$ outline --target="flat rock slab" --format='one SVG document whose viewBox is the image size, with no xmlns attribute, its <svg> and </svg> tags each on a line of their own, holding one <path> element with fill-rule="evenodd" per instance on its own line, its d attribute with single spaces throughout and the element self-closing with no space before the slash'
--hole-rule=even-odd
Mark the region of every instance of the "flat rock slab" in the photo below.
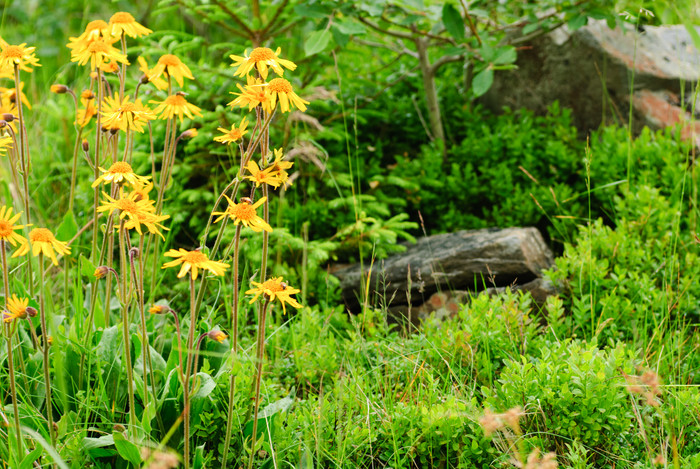
<svg viewBox="0 0 700 469">
<path fill-rule="evenodd" d="M 534 228 L 509 228 L 463 231 L 426 237 L 409 246 L 405 252 L 375 263 L 371 269 L 369 305 L 383 304 L 389 306 L 413 304 L 418 305 L 425 303 L 437 291 L 462 290 L 478 291 L 493 287 L 499 287 L 530 282 L 541 276 L 541 271 L 552 266 L 553 256 L 538 230 Z M 358 263 L 333 273 L 339 278 L 344 301 L 350 311 L 358 313 L 361 308 L 361 299 L 370 271 L 369 262 L 362 267 Z"/>
</svg>

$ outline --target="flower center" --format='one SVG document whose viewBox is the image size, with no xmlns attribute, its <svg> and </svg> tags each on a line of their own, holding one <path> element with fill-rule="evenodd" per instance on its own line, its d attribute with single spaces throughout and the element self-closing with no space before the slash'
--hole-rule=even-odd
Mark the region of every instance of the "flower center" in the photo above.
<svg viewBox="0 0 700 469">
<path fill-rule="evenodd" d="M 129 174 L 133 172 L 133 170 L 129 163 L 123 162 L 117 162 L 110 166 L 110 167 L 108 172 L 114 174 Z"/>
<path fill-rule="evenodd" d="M 127 199 L 119 199 L 116 203 L 116 207 L 120 210 L 127 213 L 132 214 L 138 212 L 138 208 L 137 203 L 130 199 L 126 198 Z"/>
<path fill-rule="evenodd" d="M 129 112 L 132 113 L 136 111 L 137 111 L 137 109 L 135 105 L 135 103 L 128 102 L 121 105 L 120 110 L 121 113 L 125 113 Z M 129 167 L 131 170 L 130 166 Z"/>
<path fill-rule="evenodd" d="M 159 58 L 158 64 L 168 67 L 177 67 L 181 65 L 181 61 L 174 55 L 170 54 L 166 54 Z"/>
<path fill-rule="evenodd" d="M 113 23 L 130 23 L 135 22 L 135 20 L 133 16 L 127 12 L 117 12 L 111 17 L 110 21 Z"/>
<path fill-rule="evenodd" d="M 36 242 L 45 243 L 50 243 L 55 240 L 54 236 L 51 231 L 45 228 L 34 228 L 29 234 L 29 238 L 32 243 L 38 243 Z"/>
<path fill-rule="evenodd" d="M 9 221 L 4 220 L 0 220 L 0 239 L 3 239 L 9 237 L 13 232 L 13 225 L 8 222 Z"/>
<path fill-rule="evenodd" d="M 199 251 L 191 251 L 182 257 L 183 261 L 196 266 L 200 265 L 208 260 L 207 256 Z"/>
<path fill-rule="evenodd" d="M 179 95 L 171 95 L 166 98 L 164 102 L 165 104 L 178 107 L 185 107 L 187 103 L 186 99 L 183 96 Z"/>
<path fill-rule="evenodd" d="M 293 91 L 291 84 L 286 80 L 282 78 L 275 78 L 269 82 L 268 88 L 273 92 L 282 93 L 289 93 Z"/>
<path fill-rule="evenodd" d="M 269 60 L 275 58 L 274 52 L 268 48 L 255 48 L 251 53 L 249 59 L 255 62 L 259 62 Z"/>
<path fill-rule="evenodd" d="M 256 213 L 250 204 L 244 202 L 239 204 L 238 204 L 232 209 L 232 213 L 234 216 L 236 218 L 243 221 L 248 221 L 252 220 L 256 217 Z"/>
<path fill-rule="evenodd" d="M 13 45 L 10 45 L 3 50 L 3 55 L 8 58 L 16 59 L 20 59 L 24 56 L 24 51 L 22 47 Z"/>
<path fill-rule="evenodd" d="M 234 129 L 229 132 L 229 137 L 232 139 L 237 140 L 241 138 L 242 138 L 243 134 L 242 133 L 239 129 Z"/>
<path fill-rule="evenodd" d="M 90 32 L 96 30 L 103 30 L 108 28 L 108 24 L 105 21 L 101 20 L 96 20 L 88 23 L 85 30 L 86 32 Z"/>
<path fill-rule="evenodd" d="M 287 288 L 278 280 L 280 279 L 271 279 L 266 281 L 262 284 L 262 286 L 263 290 L 267 290 L 272 292 L 275 293 L 285 290 Z"/>
<path fill-rule="evenodd" d="M 96 40 L 92 42 L 91 42 L 87 50 L 91 53 L 108 53 L 109 51 L 109 45 L 103 41 L 101 40 Z"/>
</svg>

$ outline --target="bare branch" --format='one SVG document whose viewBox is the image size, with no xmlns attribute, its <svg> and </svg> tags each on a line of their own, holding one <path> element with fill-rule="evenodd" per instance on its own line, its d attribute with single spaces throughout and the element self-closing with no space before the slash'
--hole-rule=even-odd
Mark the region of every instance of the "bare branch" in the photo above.
<svg viewBox="0 0 700 469">
<path fill-rule="evenodd" d="M 255 35 L 254 33 L 238 16 L 219 0 L 212 0 L 218 6 L 237 24 L 243 29 L 245 30 L 249 38 L 253 38 Z"/>
<path fill-rule="evenodd" d="M 430 67 L 429 71 L 433 76 L 439 68 L 448 63 L 461 61 L 464 60 L 464 55 L 452 55 L 446 56 L 441 57 L 434 62 Z"/>
<path fill-rule="evenodd" d="M 400 32 L 382 29 L 379 25 L 363 17 L 359 16 L 357 19 L 371 28 L 381 33 L 389 35 L 394 37 L 413 40 L 414 36 L 411 34 Z"/>
<path fill-rule="evenodd" d="M 281 14 L 288 4 L 290 0 L 284 0 L 279 6 L 276 10 L 272 18 L 263 29 L 261 33 L 262 36 L 265 37 L 269 31 L 278 20 Z"/>
</svg>

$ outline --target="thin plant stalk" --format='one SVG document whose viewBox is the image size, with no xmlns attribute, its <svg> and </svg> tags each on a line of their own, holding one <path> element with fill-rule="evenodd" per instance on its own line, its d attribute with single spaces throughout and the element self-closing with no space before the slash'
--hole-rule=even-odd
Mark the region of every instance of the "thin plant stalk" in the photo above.
<svg viewBox="0 0 700 469">
<path fill-rule="evenodd" d="M 129 424 L 132 432 L 136 423 L 135 404 L 133 378 L 133 372 L 131 358 L 129 327 L 129 304 L 130 304 L 128 291 L 129 285 L 127 279 L 128 275 L 127 256 L 125 242 L 126 233 L 125 222 L 122 218 L 119 227 L 120 267 L 122 278 L 120 290 L 121 290 L 122 309 L 122 319 L 124 342 L 125 363 L 127 374 L 128 395 L 129 403 Z"/>
<path fill-rule="evenodd" d="M 41 251 L 39 254 L 39 285 L 41 290 L 40 299 L 40 316 L 43 344 L 42 350 L 43 354 L 43 367 L 45 383 L 45 387 L 46 409 L 49 435 L 50 435 L 53 447 L 56 445 L 56 437 L 53 426 L 54 427 L 52 411 L 52 394 L 50 374 L 49 353 L 50 344 L 46 318 L 47 314 L 45 305 L 46 289 L 46 285 L 44 277 L 44 255 Z"/>
<path fill-rule="evenodd" d="M 256 375 L 254 385 L 255 386 L 254 395 L 253 424 L 252 433 L 251 454 L 248 463 L 248 469 L 251 469 L 253 464 L 253 456 L 255 451 L 257 432 L 258 417 L 260 402 L 260 392 L 263 364 L 265 336 L 265 328 L 267 308 L 271 300 L 266 299 L 261 308 L 258 324 L 256 352 Z"/>
<path fill-rule="evenodd" d="M 222 469 L 226 469 L 228 452 L 231 439 L 235 394 L 236 376 L 237 370 L 235 369 L 237 361 L 238 333 L 239 279 L 239 244 L 241 229 L 240 223 L 236 228 L 234 239 L 233 268 L 232 279 L 233 301 L 232 307 L 231 330 L 232 334 L 231 365 L 231 375 L 229 389 L 229 398 L 227 416 L 227 422 L 222 462 Z"/>
<path fill-rule="evenodd" d="M 197 317 L 195 284 L 195 280 L 190 273 L 190 327 L 188 337 L 187 347 L 186 370 L 184 376 L 183 388 L 184 408 L 184 461 L 185 469 L 189 469 L 190 465 L 190 419 L 189 396 L 189 381 L 192 364 L 192 352 L 194 344 L 194 336 L 197 323 Z"/>
<path fill-rule="evenodd" d="M 101 116 L 103 96 L 104 90 L 102 80 L 101 70 L 98 66 L 97 71 L 97 103 L 96 124 L 95 153 L 93 169 L 94 171 L 94 181 L 99 178 L 99 162 L 101 147 Z M 99 229 L 98 220 L 99 214 L 97 210 L 99 201 L 99 186 L 94 187 L 93 222 L 93 231 L 91 253 L 90 258 L 94 265 L 97 258 L 97 236 Z"/>
<path fill-rule="evenodd" d="M 18 406 L 18 396 L 16 390 L 13 353 L 12 348 L 12 336 L 14 331 L 12 331 L 10 325 L 7 325 L 6 330 L 7 335 L 8 371 L 10 379 L 10 390 L 13 403 L 14 422 L 17 445 L 18 462 L 23 461 L 23 443 L 20 426 Z M 2 261 L 3 283 L 5 302 L 5 307 L 7 310 L 9 297 L 9 273 L 6 254 L 6 242 L 4 239 L 0 241 L 0 256 Z"/>
</svg>

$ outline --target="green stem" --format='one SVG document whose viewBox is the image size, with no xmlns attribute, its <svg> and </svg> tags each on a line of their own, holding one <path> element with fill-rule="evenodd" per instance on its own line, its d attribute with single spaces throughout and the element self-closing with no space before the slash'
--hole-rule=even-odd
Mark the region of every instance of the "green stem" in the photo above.
<svg viewBox="0 0 700 469">
<path fill-rule="evenodd" d="M 46 284 L 44 280 L 44 255 L 42 251 L 39 254 L 39 283 L 41 291 L 40 298 L 40 316 L 43 344 L 42 350 L 43 352 L 43 367 L 45 383 L 46 403 L 46 409 L 49 433 L 53 446 L 56 447 L 56 436 L 54 430 L 53 417 L 52 412 L 51 381 L 50 377 L 49 350 L 50 346 L 49 341 L 49 336 L 46 318 L 47 314 L 45 306 L 46 288 Z"/>
<path fill-rule="evenodd" d="M 251 454 L 248 463 L 248 469 L 252 468 L 255 451 L 257 432 L 258 417 L 260 402 L 260 391 L 263 366 L 265 335 L 265 331 L 266 313 L 270 300 L 266 299 L 261 309 L 258 323 L 258 327 L 256 351 L 256 367 L 255 390 L 253 417 L 252 439 L 251 448 Z"/>
<path fill-rule="evenodd" d="M 95 153 L 94 164 L 93 171 L 94 180 L 99 179 L 99 162 L 101 146 L 101 116 L 103 96 L 104 91 L 102 80 L 101 71 L 98 67 L 97 72 L 97 107 L 96 124 Z M 94 187 L 93 208 L 93 231 L 91 253 L 91 260 L 95 265 L 97 257 L 97 235 L 99 230 L 98 219 L 99 214 L 97 211 L 99 200 L 99 186 Z"/>
<path fill-rule="evenodd" d="M 192 352 L 194 344 L 194 336 L 197 325 L 197 317 L 195 286 L 195 280 L 190 274 L 190 327 L 188 336 L 187 349 L 186 370 L 184 376 L 183 388 L 184 406 L 184 440 L 184 461 L 185 469 L 189 469 L 190 465 L 190 430 L 189 385 L 189 381 L 192 364 Z"/>
<path fill-rule="evenodd" d="M 73 212 L 75 190 L 76 186 L 77 171 L 77 167 L 78 155 L 80 147 L 82 143 L 81 139 L 82 137 L 83 127 L 78 124 L 78 132 L 75 143 L 74 147 L 72 167 L 71 174 L 71 180 L 69 200 L 69 212 Z"/>
<path fill-rule="evenodd" d="M 136 425 L 135 403 L 133 381 L 133 372 L 131 358 L 129 327 L 129 306 L 130 304 L 128 292 L 128 279 L 127 257 L 125 243 L 126 232 L 124 219 L 121 219 L 119 227 L 120 265 L 120 270 L 122 278 L 121 286 L 122 314 L 122 319 L 124 342 L 124 349 L 127 378 L 129 406 L 129 425 L 132 432 Z"/>
</svg>

